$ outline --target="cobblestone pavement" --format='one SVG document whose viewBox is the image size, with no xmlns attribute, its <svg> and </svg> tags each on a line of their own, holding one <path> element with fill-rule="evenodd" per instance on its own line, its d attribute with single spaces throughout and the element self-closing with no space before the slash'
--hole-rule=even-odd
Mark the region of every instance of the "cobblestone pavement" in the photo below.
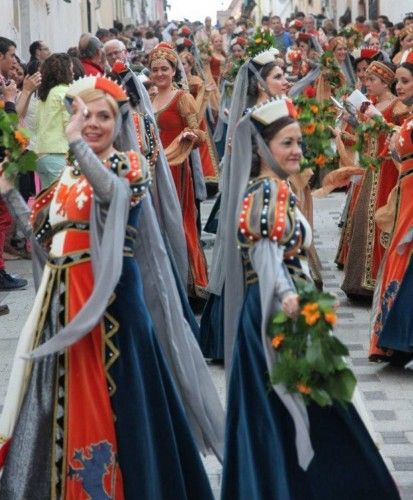
<svg viewBox="0 0 413 500">
<path fill-rule="evenodd" d="M 326 290 L 336 293 L 339 298 L 341 306 L 338 313 L 339 321 L 335 332 L 349 346 L 352 367 L 358 378 L 363 416 L 369 426 L 391 472 L 400 488 L 403 500 L 411 500 L 413 496 L 413 372 L 370 363 L 366 357 L 368 341 L 369 310 L 367 306 L 350 303 L 340 288 L 343 275 L 335 266 L 333 262 L 339 236 L 338 223 L 344 201 L 344 193 L 335 193 L 324 199 L 315 200 L 315 241 L 323 266 L 323 277 Z M 8 303 L 11 313 L 0 317 L 0 412 L 4 400 L 13 356 L 19 333 L 30 310 L 34 295 L 31 272 L 31 263 L 27 261 L 8 261 L 7 266 L 8 272 L 17 273 L 30 280 L 27 290 L 5 293 L 0 291 L 0 303 Z M 214 492 L 218 498 L 221 473 L 221 467 L 214 457 L 206 457 L 205 462 Z M 210 366 L 211 373 L 223 402 L 225 397 L 225 385 L 223 369 L 216 366 Z M 208 262 L 211 258 L 213 239 L 211 235 L 203 234 Z M 205 221 L 213 205 L 211 200 L 203 205 L 203 221 Z"/>
</svg>

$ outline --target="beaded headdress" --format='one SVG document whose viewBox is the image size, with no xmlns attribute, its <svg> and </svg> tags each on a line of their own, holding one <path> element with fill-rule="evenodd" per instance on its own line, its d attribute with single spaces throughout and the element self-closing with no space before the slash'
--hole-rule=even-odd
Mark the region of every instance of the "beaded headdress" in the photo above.
<svg viewBox="0 0 413 500">
<path fill-rule="evenodd" d="M 371 59 L 377 55 L 380 51 L 380 49 L 373 47 L 368 47 L 364 48 L 360 48 L 356 49 L 352 52 L 352 55 L 356 60 L 361 59 L 367 59 L 365 60 Z"/>
<path fill-rule="evenodd" d="M 116 82 L 108 78 L 99 76 L 86 76 L 75 81 L 70 85 L 66 93 L 65 99 L 71 104 L 74 97 L 87 90 L 100 90 L 112 96 L 119 106 L 128 101 L 129 99 L 124 89 Z"/>
<path fill-rule="evenodd" d="M 395 77 L 395 73 L 387 66 L 383 63 L 379 61 L 374 61 L 367 67 L 365 75 L 374 75 L 378 77 L 385 83 L 389 85 L 392 83 Z"/>
<path fill-rule="evenodd" d="M 165 42 L 161 42 L 150 52 L 149 57 L 149 64 L 151 65 L 154 61 L 159 60 L 164 60 L 169 61 L 175 68 L 178 60 L 178 55 L 174 50 L 171 44 Z"/>
</svg>

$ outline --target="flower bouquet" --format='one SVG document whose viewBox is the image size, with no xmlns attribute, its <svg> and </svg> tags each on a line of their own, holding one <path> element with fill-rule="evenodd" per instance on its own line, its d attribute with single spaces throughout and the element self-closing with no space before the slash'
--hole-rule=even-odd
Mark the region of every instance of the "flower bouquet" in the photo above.
<svg viewBox="0 0 413 500">
<path fill-rule="evenodd" d="M 367 168 L 378 169 L 383 161 L 383 156 L 380 151 L 377 156 L 375 155 L 369 154 L 368 148 L 368 144 L 376 142 L 380 134 L 391 134 L 393 131 L 392 127 L 387 124 L 381 115 L 376 115 L 363 122 L 359 122 L 355 129 L 355 133 L 357 140 L 353 148 L 354 150 L 358 152 L 359 158 L 359 165 L 363 168 Z"/>
<path fill-rule="evenodd" d="M 18 173 L 24 173 L 35 170 L 36 166 L 37 155 L 32 151 L 27 150 L 30 138 L 30 132 L 23 128 L 18 127 L 18 116 L 14 113 L 7 113 L 2 109 L 0 109 L 0 162 L 3 162 L 2 167 L 3 171 L 8 178 L 12 178 Z"/>
<path fill-rule="evenodd" d="M 258 27 L 254 34 L 248 41 L 248 45 L 246 50 L 248 56 L 252 58 L 258 54 L 270 48 L 275 46 L 275 39 L 270 30 L 264 29 L 262 27 Z"/>
<path fill-rule="evenodd" d="M 354 27 L 350 26 L 348 26 L 339 31 L 338 36 L 342 36 L 348 40 L 348 45 L 350 50 L 360 47 L 363 41 L 363 36 L 361 32 L 357 31 Z"/>
<path fill-rule="evenodd" d="M 343 82 L 342 77 L 341 70 L 334 56 L 333 52 L 327 51 L 321 55 L 320 60 L 322 67 L 321 68 L 326 80 L 334 90 L 342 86 Z"/>
<path fill-rule="evenodd" d="M 335 309 L 336 299 L 332 294 L 317 291 L 312 284 L 298 282 L 297 290 L 300 298 L 300 310 L 297 318 L 290 318 L 282 311 L 278 312 L 269 322 L 268 334 L 271 339 L 271 344 L 276 353 L 276 357 L 270 377 L 272 384 L 283 384 L 289 392 L 301 394 L 307 404 L 313 401 L 321 406 L 332 405 L 334 401 L 344 405 L 351 401 L 356 383 L 356 378 L 345 362 L 343 356 L 348 356 L 348 349 L 333 335 L 332 330 L 336 322 L 336 314 Z"/>
<path fill-rule="evenodd" d="M 331 102 L 327 100 L 320 102 L 314 97 L 308 97 L 308 95 L 313 95 L 309 92 L 304 92 L 304 94 L 297 97 L 294 102 L 298 112 L 298 120 L 300 124 L 303 136 L 304 146 L 304 160 L 302 163 L 302 170 L 309 167 L 332 170 L 338 167 L 338 157 L 336 152 L 333 148 L 333 136 L 330 127 L 334 127 L 336 116 L 336 111 Z"/>
</svg>

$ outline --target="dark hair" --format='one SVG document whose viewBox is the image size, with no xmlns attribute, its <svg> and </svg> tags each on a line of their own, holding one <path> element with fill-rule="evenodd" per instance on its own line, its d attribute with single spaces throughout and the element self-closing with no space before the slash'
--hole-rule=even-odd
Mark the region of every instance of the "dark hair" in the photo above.
<svg viewBox="0 0 413 500">
<path fill-rule="evenodd" d="M 71 57 L 65 53 L 55 53 L 48 57 L 41 66 L 42 81 L 38 90 L 39 100 L 46 101 L 49 93 L 52 88 L 60 84 L 70 84 L 73 80 L 73 74 L 71 68 Z"/>
<path fill-rule="evenodd" d="M 408 70 L 412 75 L 413 77 L 413 63 L 405 62 L 399 66 L 399 68 L 403 68 Z"/>
<path fill-rule="evenodd" d="M 108 29 L 102 28 L 100 28 L 96 31 L 95 36 L 100 40 L 105 37 L 111 37 L 114 35 Z"/>
<path fill-rule="evenodd" d="M 34 58 L 35 59 L 31 59 L 27 65 L 26 70 L 27 75 L 31 75 L 30 76 L 34 74 L 40 70 L 41 63 L 38 59 Z"/>
<path fill-rule="evenodd" d="M 270 17 L 266 15 L 264 15 L 263 17 L 262 15 L 261 22 L 261 23 L 265 22 L 269 22 L 270 21 Z"/>
<path fill-rule="evenodd" d="M 41 41 L 34 41 L 29 47 L 29 52 L 32 59 L 35 58 L 36 58 L 36 51 L 40 49 L 41 49 Z"/>
<path fill-rule="evenodd" d="M 154 37 L 154 32 L 151 30 L 147 30 L 145 37 L 146 39 L 150 39 Z"/>
<path fill-rule="evenodd" d="M 4 37 L 0 37 L 0 53 L 4 55 L 8 52 L 9 48 L 12 46 L 16 47 L 16 43 L 9 39 Z"/>
<path fill-rule="evenodd" d="M 113 23 L 113 28 L 117 30 L 119 32 L 123 31 L 123 24 L 120 22 L 116 20 L 114 20 Z"/>
<path fill-rule="evenodd" d="M 256 100 L 259 94 L 258 80 L 256 76 L 252 75 L 249 79 L 248 87 L 247 91 L 248 107 L 255 105 Z M 278 66 L 275 61 L 272 61 L 258 68 L 257 68 L 263 80 L 265 80 L 274 68 Z"/>
<path fill-rule="evenodd" d="M 112 33 L 116 38 L 119 34 L 119 30 L 116 28 L 111 28 L 109 29 L 110 33 Z"/>
<path fill-rule="evenodd" d="M 79 58 L 75 56 L 70 56 L 73 67 L 73 80 L 76 80 L 80 78 L 85 76 L 84 68 Z"/>
<path fill-rule="evenodd" d="M 82 61 L 82 59 L 92 59 L 98 55 L 100 50 L 102 47 L 102 43 L 97 37 L 90 35 L 86 34 L 81 36 L 79 43 L 79 57 Z"/>
<path fill-rule="evenodd" d="M 275 121 L 269 125 L 261 128 L 260 133 L 266 145 L 284 128 L 289 125 L 296 123 L 296 120 L 289 116 L 285 116 Z M 258 152 L 258 146 L 256 141 L 253 136 L 252 141 L 252 159 L 251 166 L 250 177 L 256 177 L 260 175 L 261 167 L 261 157 Z"/>
<path fill-rule="evenodd" d="M 79 58 L 79 51 L 78 47 L 71 47 L 67 50 L 67 54 L 73 57 Z"/>
<path fill-rule="evenodd" d="M 356 22 L 360 23 L 364 23 L 366 21 L 366 17 L 361 15 L 362 16 L 357 16 L 355 19 Z"/>
</svg>

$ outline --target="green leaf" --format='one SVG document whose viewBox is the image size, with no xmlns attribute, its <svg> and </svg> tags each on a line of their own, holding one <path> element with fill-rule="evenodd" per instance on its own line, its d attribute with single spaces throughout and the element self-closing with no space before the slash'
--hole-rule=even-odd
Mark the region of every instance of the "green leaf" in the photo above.
<svg viewBox="0 0 413 500">
<path fill-rule="evenodd" d="M 271 323 L 275 325 L 281 324 L 286 322 L 289 318 L 285 313 L 285 312 L 281 310 L 272 318 Z"/>
<path fill-rule="evenodd" d="M 311 399 L 313 399 L 319 406 L 323 407 L 332 404 L 332 400 L 328 393 L 325 390 L 317 388 L 313 388 L 310 394 Z"/>
</svg>

